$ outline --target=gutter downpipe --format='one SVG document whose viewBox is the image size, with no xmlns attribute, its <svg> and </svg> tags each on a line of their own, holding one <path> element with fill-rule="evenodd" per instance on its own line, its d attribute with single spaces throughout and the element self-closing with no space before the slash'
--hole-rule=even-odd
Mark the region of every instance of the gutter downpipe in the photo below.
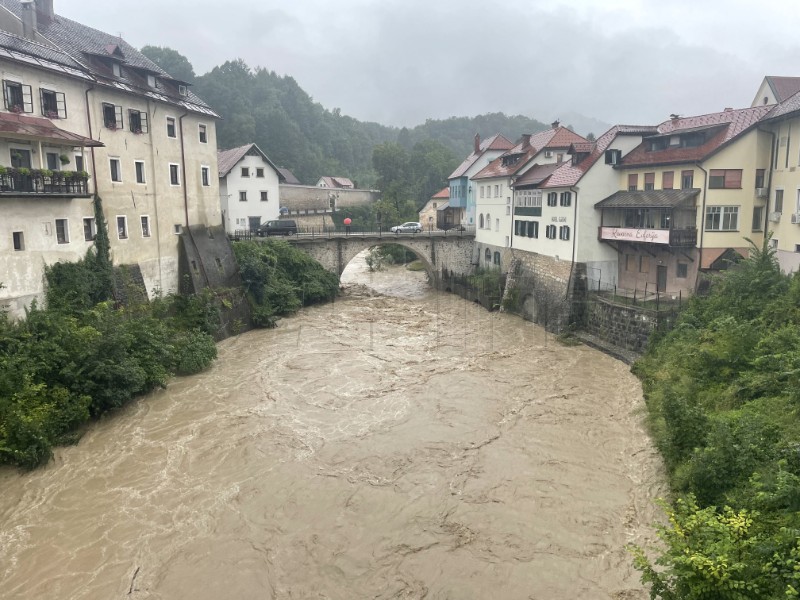
<svg viewBox="0 0 800 600">
<path fill-rule="evenodd" d="M 701 269 L 702 265 L 704 242 L 706 197 L 707 191 L 708 175 L 707 171 L 701 166 L 699 162 L 695 163 L 704 175 L 704 181 L 701 214 L 701 219 L 700 238 L 698 273 Z M 697 290 L 697 279 L 695 279 L 695 293 Z"/>
<path fill-rule="evenodd" d="M 95 85 L 93 83 L 85 92 L 85 103 L 86 109 L 89 138 L 93 139 L 90 105 L 89 100 L 89 92 L 95 89 Z M 98 196 L 97 187 L 97 174 L 95 154 L 95 147 L 90 147 L 92 167 L 92 173 L 94 180 L 93 184 L 94 190 L 94 195 Z"/>
<path fill-rule="evenodd" d="M 766 187 L 767 191 L 764 220 L 764 229 L 765 241 L 767 236 L 769 233 L 769 213 L 773 168 L 775 157 L 775 145 L 776 135 L 774 131 L 768 131 L 763 129 L 759 126 L 756 130 L 771 135 L 770 146 L 770 158 L 768 171 L 769 175 L 768 183 Z"/>
<path fill-rule="evenodd" d="M 578 233 L 577 228 L 578 200 L 578 187 L 569 187 L 570 191 L 574 191 L 575 197 L 573 216 L 572 248 L 572 254 L 569 279 L 568 283 L 567 294 L 565 300 L 569 298 L 569 283 L 572 282 L 575 263 L 576 250 Z"/>
</svg>

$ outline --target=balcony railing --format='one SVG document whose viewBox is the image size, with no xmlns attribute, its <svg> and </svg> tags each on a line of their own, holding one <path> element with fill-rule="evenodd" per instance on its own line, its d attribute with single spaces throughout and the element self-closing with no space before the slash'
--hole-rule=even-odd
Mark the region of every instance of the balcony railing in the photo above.
<svg viewBox="0 0 800 600">
<path fill-rule="evenodd" d="M 26 169 L 7 169 L 0 173 L 0 195 L 10 195 L 25 194 L 50 196 L 54 195 L 65 196 L 88 196 L 88 175 L 84 172 L 68 172 Z"/>
</svg>

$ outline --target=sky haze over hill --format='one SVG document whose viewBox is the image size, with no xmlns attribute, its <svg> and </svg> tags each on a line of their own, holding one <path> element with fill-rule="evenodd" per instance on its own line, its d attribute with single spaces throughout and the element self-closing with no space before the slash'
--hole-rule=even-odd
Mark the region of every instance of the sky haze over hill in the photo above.
<svg viewBox="0 0 800 600">
<path fill-rule="evenodd" d="M 764 75 L 800 75 L 800 45 L 796 33 L 800 27 L 800 10 L 786 0 L 772 2 L 661 0 L 548 1 L 512 0 L 497 4 L 470 0 L 390 0 L 370 2 L 365 0 L 302 0 L 295 2 L 220 3 L 212 0 L 141 0 L 123 11 L 121 2 L 102 0 L 55 0 L 56 13 L 108 32 L 118 32 L 133 45 L 170 46 L 188 57 L 199 74 L 236 57 L 293 78 L 322 105 L 363 121 L 375 121 L 386 125 L 411 126 L 433 119 L 497 112 L 522 114 L 547 122 L 575 112 L 608 123 L 658 123 L 672 113 L 699 114 L 749 105 Z"/>
</svg>

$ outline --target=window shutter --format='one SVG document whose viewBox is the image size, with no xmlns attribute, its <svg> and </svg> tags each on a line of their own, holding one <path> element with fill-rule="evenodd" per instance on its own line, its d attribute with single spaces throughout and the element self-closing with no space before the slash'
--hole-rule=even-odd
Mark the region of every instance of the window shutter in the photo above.
<svg viewBox="0 0 800 600">
<path fill-rule="evenodd" d="M 33 113 L 32 89 L 30 85 L 23 85 L 21 86 L 23 101 L 23 111 L 26 113 Z"/>
<path fill-rule="evenodd" d="M 3 80 L 3 91 L 4 105 L 6 109 L 10 109 L 10 105 L 9 90 L 8 84 L 6 80 Z"/>
<path fill-rule="evenodd" d="M 56 97 L 57 111 L 60 118 L 67 118 L 67 111 L 66 106 L 65 93 L 61 92 L 56 92 Z"/>
<path fill-rule="evenodd" d="M 122 106 L 114 105 L 115 115 L 115 124 L 118 130 L 124 127 L 123 120 L 123 111 Z"/>
<path fill-rule="evenodd" d="M 139 114 L 141 126 L 142 133 L 149 133 L 149 128 L 148 113 L 144 112 L 140 112 Z"/>
</svg>

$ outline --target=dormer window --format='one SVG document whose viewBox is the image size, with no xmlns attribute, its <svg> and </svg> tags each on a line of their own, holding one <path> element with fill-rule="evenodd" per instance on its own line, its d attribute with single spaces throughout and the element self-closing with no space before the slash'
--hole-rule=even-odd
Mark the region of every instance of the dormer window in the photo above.
<svg viewBox="0 0 800 600">
<path fill-rule="evenodd" d="M 156 88 L 157 86 L 157 80 L 155 76 L 153 75 L 149 75 L 148 74 L 147 79 L 148 86 L 152 88 Z"/>
<path fill-rule="evenodd" d="M 121 66 L 117 63 L 112 63 L 112 71 L 114 76 L 117 77 L 122 77 L 122 73 Z"/>
<path fill-rule="evenodd" d="M 187 86 L 183 85 L 178 85 L 178 92 L 180 96 L 188 96 L 188 90 Z"/>
<path fill-rule="evenodd" d="M 664 150 L 668 148 L 670 144 L 670 137 L 660 137 L 651 139 L 649 149 L 651 151 L 657 151 Z"/>
<path fill-rule="evenodd" d="M 685 134 L 680 137 L 680 147 L 697 147 L 702 145 L 705 141 L 705 132 L 694 132 L 692 133 Z"/>
</svg>

